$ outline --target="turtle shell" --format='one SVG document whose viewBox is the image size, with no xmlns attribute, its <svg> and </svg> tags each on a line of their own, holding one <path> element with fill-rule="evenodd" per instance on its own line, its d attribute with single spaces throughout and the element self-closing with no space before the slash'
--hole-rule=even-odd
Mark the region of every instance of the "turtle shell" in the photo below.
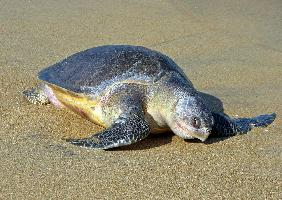
<svg viewBox="0 0 282 200">
<path fill-rule="evenodd" d="M 128 81 L 139 83 L 151 84 L 159 80 L 166 72 L 174 71 L 186 77 L 182 70 L 177 66 L 173 60 L 158 52 L 140 46 L 120 45 L 108 45 L 89 49 L 72 55 L 61 61 L 51 66 L 40 71 L 38 77 L 42 80 L 46 82 L 60 87 L 71 92 L 98 95 L 108 87 L 114 83 Z"/>
</svg>

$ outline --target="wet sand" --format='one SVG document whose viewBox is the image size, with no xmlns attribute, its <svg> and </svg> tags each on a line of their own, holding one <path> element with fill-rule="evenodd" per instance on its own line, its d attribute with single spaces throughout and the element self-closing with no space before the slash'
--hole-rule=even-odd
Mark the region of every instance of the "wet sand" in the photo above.
<svg viewBox="0 0 282 200">
<path fill-rule="evenodd" d="M 282 79 L 282 1 L 252 1 L 112 1 L 25 1 L 15 0 L 13 1 L 0 1 L 0 102 L 1 119 L 0 124 L 0 153 L 1 157 L 0 172 L 0 199 L 281 199 L 282 187 L 282 123 L 281 119 Z M 259 114 L 277 112 L 277 120 L 267 128 L 254 129 L 247 134 L 222 140 L 212 139 L 205 144 L 194 141 L 185 141 L 170 133 L 150 137 L 139 143 L 126 147 L 108 151 L 97 151 L 84 149 L 67 144 L 62 138 L 81 137 L 97 132 L 100 128 L 66 110 L 58 110 L 51 106 L 39 106 L 31 105 L 22 98 L 21 91 L 38 83 L 36 75 L 39 70 L 69 55 L 82 50 L 104 44 L 129 44 L 146 46 L 169 55 L 184 69 L 198 90 L 218 97 L 223 103 L 225 111 L 231 116 L 250 117 Z"/>
</svg>

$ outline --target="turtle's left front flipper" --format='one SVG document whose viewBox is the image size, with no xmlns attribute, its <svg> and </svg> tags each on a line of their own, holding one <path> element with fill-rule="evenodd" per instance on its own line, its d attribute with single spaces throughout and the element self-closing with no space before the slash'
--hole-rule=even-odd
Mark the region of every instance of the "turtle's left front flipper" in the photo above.
<svg viewBox="0 0 282 200">
<path fill-rule="evenodd" d="M 115 147 L 123 146 L 131 144 L 141 140 L 148 136 L 150 131 L 149 124 L 145 121 L 143 112 L 132 109 L 129 111 L 121 114 L 117 120 L 108 128 L 103 131 L 92 136 L 88 138 L 78 139 L 68 139 L 67 141 L 75 145 L 84 147 L 88 148 L 99 149 L 107 149 Z"/>
<path fill-rule="evenodd" d="M 276 114 L 275 113 L 262 115 L 252 118 L 242 118 L 232 119 L 226 115 L 221 113 L 213 113 L 214 120 L 215 122 L 212 130 L 211 137 L 224 137 L 233 136 L 242 133 L 246 133 L 252 129 L 254 127 L 265 127 L 272 123 L 275 119 L 276 118 Z"/>
</svg>

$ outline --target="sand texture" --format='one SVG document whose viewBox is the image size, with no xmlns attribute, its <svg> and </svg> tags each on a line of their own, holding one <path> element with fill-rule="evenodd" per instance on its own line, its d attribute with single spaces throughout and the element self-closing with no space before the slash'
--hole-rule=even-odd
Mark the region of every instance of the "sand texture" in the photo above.
<svg viewBox="0 0 282 200">
<path fill-rule="evenodd" d="M 81 0 L 40 1 L 28 0 L 0 0 L 0 133 L 0 199 L 282 199 L 282 69 L 282 0 L 251 0 L 227 1 L 223 0 L 201 1 L 185 1 L 105 0 L 101 1 Z M 233 117 L 250 117 L 261 114 L 276 112 L 278 117 L 273 124 L 266 128 L 255 129 L 247 134 L 225 139 L 210 139 L 206 144 L 196 141 L 185 141 L 170 133 L 152 136 L 137 144 L 108 151 L 95 151 L 76 147 L 65 142 L 63 138 L 87 136 L 98 131 L 99 127 L 66 110 L 59 110 L 51 106 L 32 105 L 23 99 L 21 92 L 39 82 L 36 77 L 38 71 L 78 51 L 104 44 L 126 44 L 141 45 L 163 52 L 172 58 L 182 67 L 197 89 L 217 97 L 222 101 L 226 113 Z"/>
</svg>

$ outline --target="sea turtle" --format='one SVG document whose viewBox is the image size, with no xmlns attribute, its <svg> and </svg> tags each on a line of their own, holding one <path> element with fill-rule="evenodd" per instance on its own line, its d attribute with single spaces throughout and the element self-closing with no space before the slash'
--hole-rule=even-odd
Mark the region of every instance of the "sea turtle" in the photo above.
<svg viewBox="0 0 282 200">
<path fill-rule="evenodd" d="M 70 143 L 80 146 L 98 149 L 105 149 L 132 144 L 145 138 L 151 133 L 158 133 L 170 130 L 179 136 L 185 139 L 197 138 L 204 142 L 212 132 L 215 136 L 228 136 L 247 131 L 254 126 L 268 126 L 275 118 L 275 114 L 258 116 L 254 118 L 232 119 L 226 115 L 212 112 L 191 82 L 177 64 L 167 56 L 161 53 L 141 46 L 119 45 L 108 45 L 89 49 L 75 54 L 39 72 L 38 78 L 44 82 L 37 87 L 23 92 L 26 98 L 33 103 L 46 104 L 50 102 L 57 107 L 66 107 L 84 117 L 106 129 L 87 138 L 79 139 L 67 139 Z"/>
</svg>

